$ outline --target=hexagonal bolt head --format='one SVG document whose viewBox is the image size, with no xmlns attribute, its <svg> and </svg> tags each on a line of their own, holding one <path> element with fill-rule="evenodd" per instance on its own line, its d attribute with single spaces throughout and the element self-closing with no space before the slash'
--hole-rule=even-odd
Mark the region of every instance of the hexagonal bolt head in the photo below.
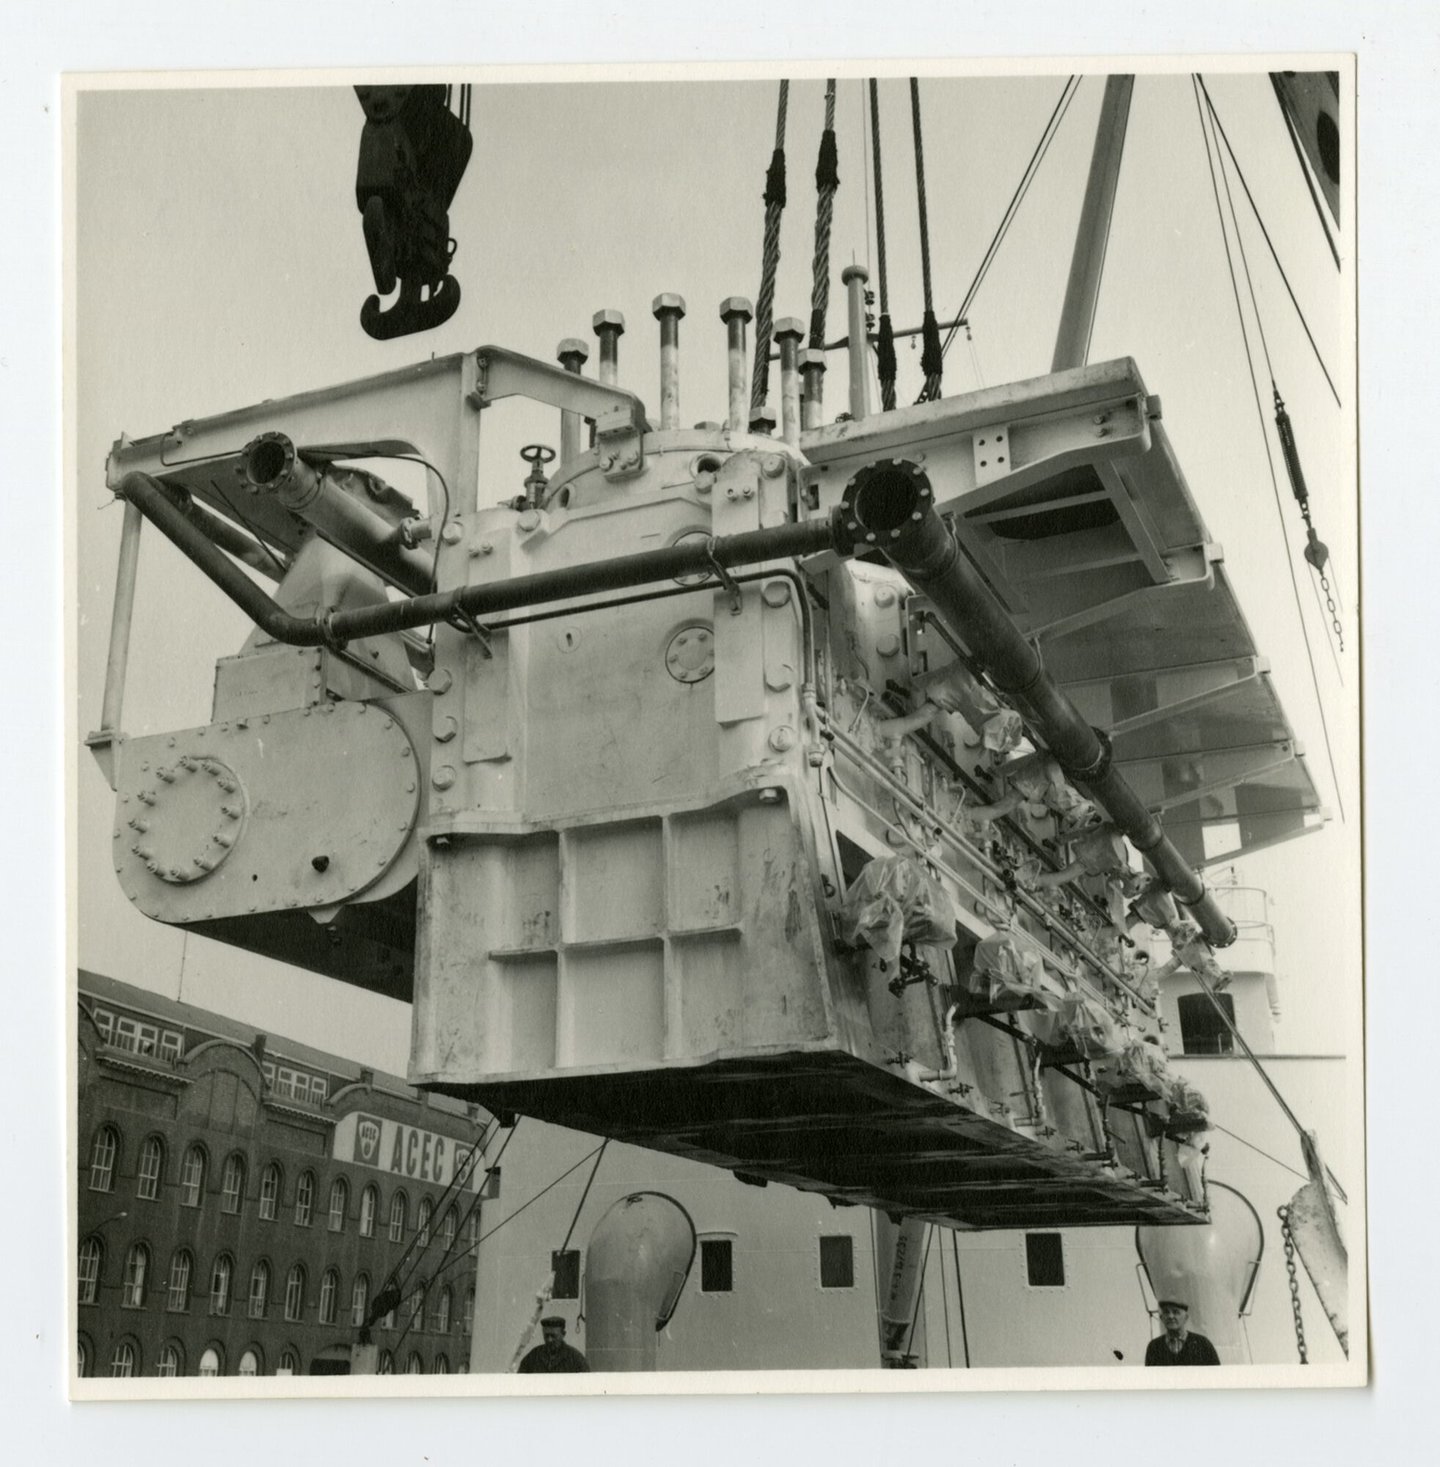
<svg viewBox="0 0 1440 1467">
<path fill-rule="evenodd" d="M 617 310 L 607 309 L 596 311 L 592 319 L 592 325 L 596 335 L 601 335 L 608 331 L 613 331 L 616 336 L 623 334 L 625 330 L 625 319 L 623 313 Z"/>
<path fill-rule="evenodd" d="M 658 319 L 667 314 L 672 314 L 678 319 L 683 318 L 686 313 L 686 304 L 683 297 L 674 293 L 663 293 L 656 296 L 652 303 L 652 314 Z"/>
<path fill-rule="evenodd" d="M 798 341 L 805 338 L 807 330 L 805 323 L 799 318 L 791 317 L 785 317 L 775 321 L 773 329 L 773 337 L 778 342 L 787 338 L 793 338 Z"/>
<path fill-rule="evenodd" d="M 721 304 L 719 313 L 722 320 L 728 323 L 733 318 L 739 318 L 748 323 L 753 317 L 753 305 L 749 299 L 736 296 L 726 298 Z"/>
<path fill-rule="evenodd" d="M 583 364 L 589 357 L 589 347 L 584 341 L 577 338 L 566 338 L 559 343 L 556 350 L 557 360 L 568 367 L 569 363 L 566 358 L 578 358 L 578 363 Z"/>
<path fill-rule="evenodd" d="M 773 434 L 778 420 L 775 411 L 768 405 L 764 405 L 751 412 L 749 419 L 749 428 L 752 433 Z"/>
<path fill-rule="evenodd" d="M 808 369 L 817 369 L 822 372 L 826 369 L 826 357 L 824 351 L 814 348 L 805 348 L 800 351 L 798 364 L 802 371 Z"/>
</svg>

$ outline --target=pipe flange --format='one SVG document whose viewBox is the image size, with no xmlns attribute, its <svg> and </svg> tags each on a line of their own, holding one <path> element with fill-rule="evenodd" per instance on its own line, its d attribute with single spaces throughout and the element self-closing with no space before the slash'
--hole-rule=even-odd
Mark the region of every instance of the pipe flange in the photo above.
<svg viewBox="0 0 1440 1467">
<path fill-rule="evenodd" d="M 863 467 L 847 483 L 839 505 L 845 527 L 860 542 L 882 546 L 899 540 L 908 525 L 921 522 L 933 507 L 933 492 L 928 476 L 919 464 L 904 458 L 880 459 Z"/>
</svg>

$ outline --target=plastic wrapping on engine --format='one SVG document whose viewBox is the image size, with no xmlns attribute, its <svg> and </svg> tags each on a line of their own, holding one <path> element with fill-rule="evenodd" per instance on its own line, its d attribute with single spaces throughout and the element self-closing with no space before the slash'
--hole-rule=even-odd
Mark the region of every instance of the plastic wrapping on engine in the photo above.
<svg viewBox="0 0 1440 1467">
<path fill-rule="evenodd" d="M 1046 981 L 1043 961 L 1037 952 L 1025 945 L 1011 932 L 1001 929 L 980 941 L 975 948 L 972 968 L 965 985 L 972 996 L 990 1004 L 1004 1003 L 1053 1010 L 1061 998 Z"/>
<path fill-rule="evenodd" d="M 957 916 L 951 899 L 917 860 L 895 855 L 874 858 L 863 868 L 846 893 L 839 918 L 840 936 L 849 946 L 867 946 L 891 964 L 899 961 L 902 944 L 954 946 Z"/>
<path fill-rule="evenodd" d="M 1069 1051 L 1087 1060 L 1118 1056 L 1128 1043 L 1125 1032 L 1100 1001 L 1080 991 L 1073 991 L 1059 997 L 1053 1009 L 1036 1016 L 1031 1024 L 1031 1031 L 1040 1042 L 1054 1049 Z"/>
</svg>

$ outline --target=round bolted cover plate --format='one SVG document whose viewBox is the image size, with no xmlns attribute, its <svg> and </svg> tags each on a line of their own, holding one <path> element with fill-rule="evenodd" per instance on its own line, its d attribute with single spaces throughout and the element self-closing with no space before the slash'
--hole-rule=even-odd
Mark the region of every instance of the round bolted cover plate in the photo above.
<svg viewBox="0 0 1440 1467">
<path fill-rule="evenodd" d="M 355 897 L 382 877 L 411 837 L 419 804 L 419 767 L 404 727 L 381 708 L 342 702 L 126 741 L 118 777 L 114 862 L 122 886 L 142 913 L 165 922 L 190 922 L 289 909 L 330 906 Z"/>
</svg>

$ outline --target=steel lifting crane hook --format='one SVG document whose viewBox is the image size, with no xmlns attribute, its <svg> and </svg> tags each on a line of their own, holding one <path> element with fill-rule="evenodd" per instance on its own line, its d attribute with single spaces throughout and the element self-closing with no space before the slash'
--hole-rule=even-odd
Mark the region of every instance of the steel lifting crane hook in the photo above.
<svg viewBox="0 0 1440 1467">
<path fill-rule="evenodd" d="M 362 216 L 364 236 L 377 291 L 361 308 L 361 325 L 370 337 L 383 340 L 440 326 L 454 314 L 460 302 L 460 286 L 448 270 L 456 247 L 449 235 L 449 209 L 471 155 L 473 141 L 467 122 L 448 108 L 448 89 L 440 84 L 408 87 L 356 87 L 356 93 L 365 112 L 356 181 L 356 201 Z M 380 301 L 399 285 L 399 297 L 387 311 Z"/>
</svg>

